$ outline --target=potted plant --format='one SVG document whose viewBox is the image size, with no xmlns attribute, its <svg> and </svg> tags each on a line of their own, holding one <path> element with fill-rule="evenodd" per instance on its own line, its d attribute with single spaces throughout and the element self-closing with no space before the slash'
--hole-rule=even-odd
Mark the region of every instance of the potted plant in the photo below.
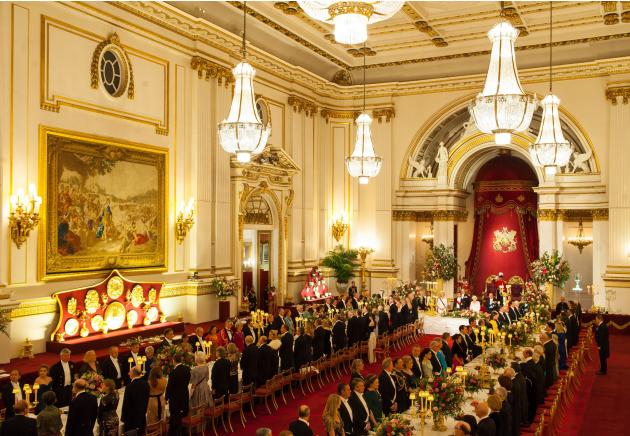
<svg viewBox="0 0 630 436">
<path fill-rule="evenodd" d="M 333 275 L 336 279 L 339 288 L 345 290 L 349 281 L 355 276 L 354 269 L 359 266 L 358 260 L 358 254 L 357 250 L 344 248 L 344 246 L 340 244 L 332 250 L 328 252 L 326 256 L 321 260 L 321 264 L 326 267 L 332 269 Z"/>
<path fill-rule="evenodd" d="M 216 294 L 219 301 L 219 319 L 222 321 L 226 320 L 230 314 L 230 302 L 226 299 L 235 294 L 234 286 L 233 282 L 228 282 L 225 278 L 221 277 L 217 277 L 212 280 L 210 284 L 216 290 Z"/>
</svg>

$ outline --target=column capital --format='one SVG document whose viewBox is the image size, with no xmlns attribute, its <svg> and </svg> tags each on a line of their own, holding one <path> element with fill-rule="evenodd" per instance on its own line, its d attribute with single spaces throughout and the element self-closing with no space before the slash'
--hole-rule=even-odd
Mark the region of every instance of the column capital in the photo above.
<svg viewBox="0 0 630 436">
<path fill-rule="evenodd" d="M 219 84 L 224 83 L 226 87 L 235 80 L 230 69 L 226 67 L 213 62 L 200 56 L 193 56 L 191 60 L 191 68 L 198 72 L 198 78 L 202 79 L 205 75 L 205 79 L 216 78 Z"/>
<path fill-rule="evenodd" d="M 294 95 L 290 95 L 288 98 L 288 104 L 293 107 L 294 111 L 299 113 L 304 111 L 306 116 L 312 117 L 314 115 L 318 113 L 318 108 L 316 104 L 312 101 L 305 98 Z"/>
<path fill-rule="evenodd" d="M 620 97 L 623 104 L 628 104 L 630 97 L 630 83 L 624 84 L 608 86 L 605 93 L 607 99 L 611 101 L 613 105 L 617 104 Z"/>
</svg>

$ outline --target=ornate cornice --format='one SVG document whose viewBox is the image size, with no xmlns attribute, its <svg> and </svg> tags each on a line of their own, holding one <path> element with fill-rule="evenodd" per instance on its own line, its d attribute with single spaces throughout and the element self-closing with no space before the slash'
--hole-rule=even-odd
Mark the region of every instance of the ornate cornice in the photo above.
<svg viewBox="0 0 630 436">
<path fill-rule="evenodd" d="M 304 111 L 306 115 L 311 117 L 318 113 L 318 108 L 316 104 L 312 101 L 295 95 L 290 95 L 288 98 L 288 104 L 293 107 L 293 110 L 299 113 Z"/>
<path fill-rule="evenodd" d="M 434 221 L 466 221 L 468 214 L 467 210 L 441 210 L 419 211 L 395 210 L 391 212 L 393 221 L 429 222 Z"/>
<path fill-rule="evenodd" d="M 607 208 L 601 208 L 597 209 L 539 209 L 537 213 L 539 221 L 561 221 L 568 222 L 591 221 L 603 221 L 608 220 L 609 213 Z"/>
<path fill-rule="evenodd" d="M 385 119 L 386 122 L 390 122 L 391 119 L 395 117 L 395 109 L 392 107 L 388 107 L 384 108 L 378 108 L 373 110 L 372 112 L 372 116 L 373 118 L 378 120 L 379 124 L 380 123 L 382 122 L 382 118 L 386 118 Z"/>
<path fill-rule="evenodd" d="M 361 112 L 357 110 L 337 110 L 326 108 L 321 108 L 320 115 L 328 122 L 330 118 L 341 119 L 356 119 Z"/>
<path fill-rule="evenodd" d="M 193 56 L 191 60 L 191 68 L 198 72 L 198 78 L 202 79 L 205 75 L 205 79 L 216 78 L 219 84 L 223 83 L 226 87 L 235 80 L 230 69 L 199 56 Z"/>
<path fill-rule="evenodd" d="M 620 96 L 623 104 L 628 104 L 630 97 L 630 84 L 625 86 L 612 86 L 607 89 L 605 94 L 607 99 L 611 101 L 613 105 L 616 105 Z"/>
</svg>

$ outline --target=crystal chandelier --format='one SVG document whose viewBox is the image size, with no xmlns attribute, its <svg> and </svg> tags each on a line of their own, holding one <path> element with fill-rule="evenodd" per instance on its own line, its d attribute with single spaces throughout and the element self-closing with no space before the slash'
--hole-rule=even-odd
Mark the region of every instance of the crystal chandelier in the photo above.
<svg viewBox="0 0 630 436">
<path fill-rule="evenodd" d="M 572 245 L 578 248 L 580 254 L 582 254 L 583 249 L 593 243 L 592 237 L 588 237 L 584 236 L 583 228 L 583 224 L 581 220 L 579 222 L 578 232 L 577 236 L 568 238 L 568 244 Z"/>
<path fill-rule="evenodd" d="M 351 177 L 358 177 L 360 184 L 368 184 L 370 178 L 378 175 L 383 159 L 375 154 L 371 136 L 370 126 L 372 122 L 372 118 L 366 113 L 365 106 L 365 95 L 366 91 L 365 74 L 365 50 L 363 56 L 364 63 L 363 68 L 363 112 L 358 116 L 356 121 L 357 127 L 357 136 L 355 146 L 352 155 L 346 158 L 345 162 L 349 173 Z"/>
<path fill-rule="evenodd" d="M 391 17 L 402 7 L 404 1 L 380 1 L 376 0 L 356 1 L 310 1 L 298 0 L 298 3 L 305 13 L 317 20 L 334 24 L 335 41 L 344 44 L 359 44 L 367 41 L 367 25 L 382 21 Z"/>
<path fill-rule="evenodd" d="M 494 133 L 496 144 L 501 145 L 511 144 L 511 134 L 528 128 L 537 104 L 537 97 L 524 93 L 519 80 L 515 57 L 514 44 L 519 32 L 508 21 L 503 21 L 492 28 L 488 33 L 488 37 L 492 43 L 490 63 L 483 90 L 468 107 L 478 129 L 485 133 Z"/>
<path fill-rule="evenodd" d="M 243 2 L 243 38 L 242 42 L 243 60 L 232 70 L 235 80 L 234 94 L 228 118 L 219 123 L 219 140 L 221 145 L 226 152 L 235 154 L 238 161 L 244 163 L 249 162 L 252 155 L 260 154 L 264 149 L 271 130 L 271 126 L 263 124 L 256 109 L 253 81 L 256 71 L 246 60 L 246 19 L 247 11 L 246 2 Z"/>
<path fill-rule="evenodd" d="M 542 100 L 543 112 L 541 124 L 537 139 L 529 148 L 530 156 L 533 162 L 538 166 L 544 168 L 547 175 L 552 176 L 556 173 L 558 167 L 566 166 L 571 156 L 571 150 L 569 142 L 565 140 L 563 134 L 559 116 L 559 111 L 560 99 L 552 93 L 552 5 L 550 1 L 550 32 L 549 55 L 549 94 Z"/>
</svg>

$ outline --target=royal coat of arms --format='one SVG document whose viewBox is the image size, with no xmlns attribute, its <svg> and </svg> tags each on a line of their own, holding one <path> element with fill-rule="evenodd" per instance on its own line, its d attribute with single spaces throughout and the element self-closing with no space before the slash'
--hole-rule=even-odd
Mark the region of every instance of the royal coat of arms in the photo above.
<svg viewBox="0 0 630 436">
<path fill-rule="evenodd" d="M 517 247 L 516 234 L 516 230 L 508 230 L 507 227 L 504 227 L 500 230 L 495 230 L 494 232 L 493 249 L 498 252 L 509 253 L 515 251 Z"/>
</svg>

